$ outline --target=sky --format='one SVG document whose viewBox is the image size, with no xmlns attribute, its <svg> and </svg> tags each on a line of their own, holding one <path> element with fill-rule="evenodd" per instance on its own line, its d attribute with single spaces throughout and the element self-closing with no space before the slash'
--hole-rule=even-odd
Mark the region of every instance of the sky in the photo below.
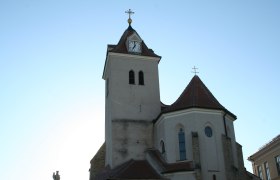
<svg viewBox="0 0 280 180">
<path fill-rule="evenodd" d="M 242 145 L 245 165 L 248 171 L 252 171 L 250 163 L 247 158 L 279 134 L 280 119 L 278 114 L 280 98 L 279 68 L 280 64 L 280 1 L 276 0 L 216 0 L 148 1 L 124 0 L 120 1 L 110 0 L 102 1 L 80 0 L 0 0 L 0 7 L 0 161 L 0 179 L 52 180 L 52 172 L 60 170 L 61 180 L 89 179 L 90 160 L 104 141 L 104 116 L 105 84 L 102 76 L 106 53 L 107 44 L 116 44 L 128 26 L 126 10 L 131 9 L 136 13 L 132 16 L 132 26 L 145 42 L 148 47 L 153 49 L 162 58 L 159 64 L 159 72 L 161 101 L 167 105 L 175 101 L 194 75 L 191 70 L 195 65 L 198 69 L 199 77 L 223 106 L 236 115 L 238 120 L 234 121 L 236 140 Z"/>
</svg>

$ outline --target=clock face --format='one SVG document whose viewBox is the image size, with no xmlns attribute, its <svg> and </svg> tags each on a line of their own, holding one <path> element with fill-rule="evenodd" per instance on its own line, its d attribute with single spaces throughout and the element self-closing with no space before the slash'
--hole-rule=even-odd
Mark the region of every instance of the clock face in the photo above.
<svg viewBox="0 0 280 180">
<path fill-rule="evenodd" d="M 141 43 L 137 41 L 129 41 L 128 47 L 129 45 L 128 49 L 130 53 L 131 52 L 140 53 L 141 51 Z"/>
</svg>

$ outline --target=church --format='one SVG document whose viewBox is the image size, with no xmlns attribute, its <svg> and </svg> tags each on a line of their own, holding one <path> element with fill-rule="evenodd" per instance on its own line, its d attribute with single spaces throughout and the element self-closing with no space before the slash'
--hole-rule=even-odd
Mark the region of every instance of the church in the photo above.
<svg viewBox="0 0 280 180">
<path fill-rule="evenodd" d="M 245 170 L 243 159 L 242 146 L 236 142 L 234 128 L 234 121 L 238 118 L 218 101 L 199 77 L 195 75 L 175 102 L 170 105 L 163 104 L 160 99 L 158 67 L 161 57 L 146 45 L 136 30 L 132 28 L 130 15 L 134 12 L 129 10 L 128 28 L 124 32 L 117 45 L 107 45 L 106 59 L 102 78 L 105 80 L 105 141 L 91 161 L 90 174 L 90 180 L 121 179 L 144 179 L 199 180 L 236 180 L 259 179 Z"/>
</svg>

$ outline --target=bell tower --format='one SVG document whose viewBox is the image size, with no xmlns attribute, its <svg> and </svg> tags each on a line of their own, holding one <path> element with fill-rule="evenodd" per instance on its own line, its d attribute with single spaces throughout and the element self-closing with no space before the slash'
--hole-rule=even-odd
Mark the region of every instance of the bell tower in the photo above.
<svg viewBox="0 0 280 180">
<path fill-rule="evenodd" d="M 129 17 L 128 21 L 129 25 L 121 37 L 117 45 L 108 45 L 105 64 L 102 78 L 106 81 L 105 94 L 106 103 L 105 112 L 105 128 L 106 152 L 105 165 L 110 165 L 112 168 L 130 159 L 144 159 L 144 150 L 152 146 L 152 129 L 153 131 L 152 121 L 159 115 L 161 108 L 159 87 L 158 64 L 161 58 L 150 49 L 146 45 L 143 40 L 135 30 L 131 26 L 132 21 L 130 16 L 134 13 L 130 9 L 125 13 L 129 13 Z"/>
</svg>

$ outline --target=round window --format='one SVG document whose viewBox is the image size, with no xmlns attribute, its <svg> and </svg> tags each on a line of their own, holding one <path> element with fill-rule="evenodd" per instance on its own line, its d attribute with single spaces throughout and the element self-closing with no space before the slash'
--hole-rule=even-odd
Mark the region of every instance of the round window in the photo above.
<svg viewBox="0 0 280 180">
<path fill-rule="evenodd" d="M 205 126 L 205 133 L 207 137 L 212 137 L 212 133 L 213 135 L 211 127 L 207 126 L 206 128 Z"/>
</svg>

